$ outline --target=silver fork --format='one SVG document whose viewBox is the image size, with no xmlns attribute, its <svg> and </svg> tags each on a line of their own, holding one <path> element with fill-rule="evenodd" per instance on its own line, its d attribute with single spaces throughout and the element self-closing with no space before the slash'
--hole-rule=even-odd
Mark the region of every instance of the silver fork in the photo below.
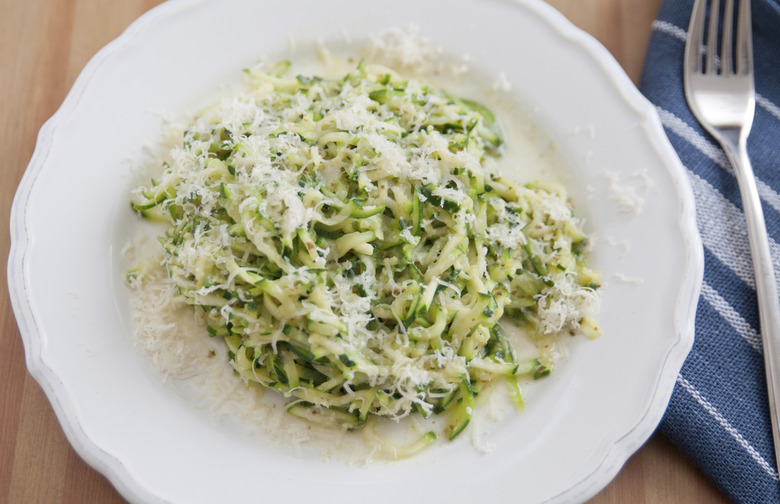
<svg viewBox="0 0 780 504">
<path fill-rule="evenodd" d="M 747 139 L 753 120 L 755 105 L 752 46 L 750 0 L 739 0 L 736 30 L 736 48 L 732 43 L 734 0 L 726 0 L 723 11 L 721 34 L 719 38 L 720 0 L 695 0 L 686 43 L 683 75 L 686 98 L 693 113 L 702 126 L 720 143 L 734 170 L 741 196 L 753 261 L 768 392 L 776 460 L 780 460 L 780 340 L 780 304 L 764 218 L 753 172 L 747 151 Z M 704 42 L 707 3 L 711 3 L 706 46 Z M 719 56 L 717 46 L 718 38 L 722 39 Z"/>
</svg>

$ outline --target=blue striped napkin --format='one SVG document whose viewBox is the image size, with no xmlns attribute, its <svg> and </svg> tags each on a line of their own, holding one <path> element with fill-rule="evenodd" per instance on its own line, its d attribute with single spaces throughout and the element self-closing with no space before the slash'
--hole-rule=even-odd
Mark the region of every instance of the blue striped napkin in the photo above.
<svg viewBox="0 0 780 504">
<path fill-rule="evenodd" d="M 654 24 L 641 82 L 640 89 L 657 108 L 669 138 L 687 171 L 696 197 L 698 226 L 704 244 L 705 268 L 701 297 L 697 308 L 695 344 L 681 371 L 661 428 L 719 487 L 731 501 L 749 503 L 780 503 L 780 488 L 771 432 L 753 273 L 738 187 L 728 162 L 720 147 L 699 125 L 689 110 L 683 93 L 682 66 L 685 41 L 693 0 L 664 0 Z M 754 124 L 748 143 L 766 219 L 776 272 L 780 273 L 780 3 L 776 0 L 752 0 L 757 102 Z"/>
</svg>

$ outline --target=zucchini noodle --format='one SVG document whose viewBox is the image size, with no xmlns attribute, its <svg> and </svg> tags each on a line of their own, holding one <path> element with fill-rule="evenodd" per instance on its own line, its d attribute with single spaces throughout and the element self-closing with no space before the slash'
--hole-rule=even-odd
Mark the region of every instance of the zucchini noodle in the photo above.
<svg viewBox="0 0 780 504">
<path fill-rule="evenodd" d="M 189 123 L 180 144 L 172 149 L 160 177 L 135 192 L 132 207 L 144 217 L 168 224 L 161 241 L 165 268 L 186 302 L 205 311 L 209 335 L 225 339 L 236 374 L 293 398 L 286 409 L 297 416 L 353 429 L 375 416 L 399 419 L 416 412 L 424 416 L 449 413 L 445 435 L 452 440 L 469 424 L 476 394 L 492 381 L 505 380 L 520 403 L 519 379 L 547 375 L 552 365 L 538 358 L 519 360 L 497 322 L 506 316 L 537 337 L 567 331 L 597 335 L 593 314 L 597 299 L 598 274 L 584 264 L 585 239 L 561 186 L 540 183 L 518 186 L 501 177 L 495 167 L 505 142 L 500 124 L 489 110 L 476 102 L 456 97 L 378 65 L 361 64 L 341 79 L 287 75 L 289 62 L 282 62 L 269 71 L 249 70 L 251 89 L 225 98 Z"/>
</svg>

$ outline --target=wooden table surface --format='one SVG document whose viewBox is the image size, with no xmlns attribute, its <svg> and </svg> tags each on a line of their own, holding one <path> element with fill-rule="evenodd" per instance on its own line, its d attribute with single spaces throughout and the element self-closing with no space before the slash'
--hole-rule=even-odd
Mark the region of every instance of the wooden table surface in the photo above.
<svg viewBox="0 0 780 504">
<path fill-rule="evenodd" d="M 116 37 L 138 16 L 160 2 L 153 0 L 0 0 L 0 160 L 0 256 L 7 259 L 9 247 L 8 217 L 15 190 L 32 154 L 39 128 L 58 108 L 84 65 L 103 46 Z M 0 288 L 0 503 L 26 504 L 87 503 L 109 504 L 125 502 L 103 476 L 84 463 L 69 445 L 42 390 L 26 370 L 23 347 L 6 288 Z M 664 435 L 656 434 L 626 464 L 613 482 L 593 499 L 592 503 L 719 503 L 727 500 Z M 661 0 L 548 0 L 575 24 L 596 37 L 612 53 L 634 82 L 638 83 L 651 26 Z M 5 264 L 2 266 L 0 281 L 4 287 L 7 281 Z"/>
</svg>

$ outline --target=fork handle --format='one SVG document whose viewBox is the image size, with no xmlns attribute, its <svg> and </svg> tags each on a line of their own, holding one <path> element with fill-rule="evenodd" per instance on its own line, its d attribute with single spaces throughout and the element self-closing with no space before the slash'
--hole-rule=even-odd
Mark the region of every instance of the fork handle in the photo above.
<svg viewBox="0 0 780 504">
<path fill-rule="evenodd" d="M 743 135 L 723 141 L 724 151 L 734 167 L 744 211 L 753 263 L 759 312 L 760 328 L 764 356 L 767 387 L 776 460 L 780 460 L 780 301 L 762 208 L 752 167 L 747 153 L 746 140 Z"/>
</svg>

